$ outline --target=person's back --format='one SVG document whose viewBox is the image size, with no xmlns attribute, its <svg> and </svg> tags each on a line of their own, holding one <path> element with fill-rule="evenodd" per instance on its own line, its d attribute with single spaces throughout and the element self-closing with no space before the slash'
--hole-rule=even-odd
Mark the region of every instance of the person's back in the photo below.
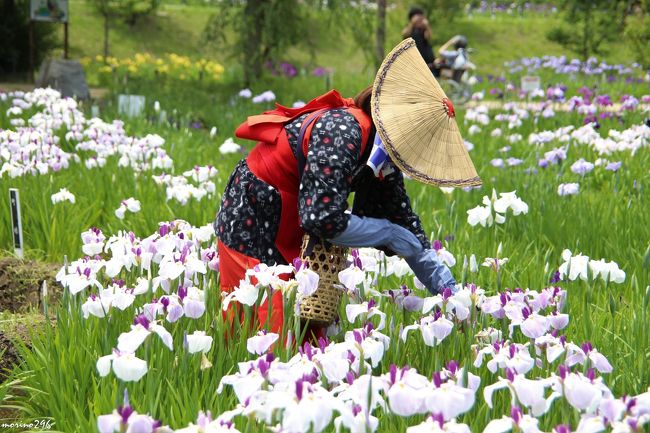
<svg viewBox="0 0 650 433">
<path fill-rule="evenodd" d="M 432 64 L 435 59 L 433 49 L 430 43 L 432 35 L 431 29 L 422 9 L 416 7 L 412 7 L 409 12 L 409 23 L 402 32 L 402 36 L 406 38 L 410 37 L 414 39 L 418 50 L 427 64 Z"/>
</svg>

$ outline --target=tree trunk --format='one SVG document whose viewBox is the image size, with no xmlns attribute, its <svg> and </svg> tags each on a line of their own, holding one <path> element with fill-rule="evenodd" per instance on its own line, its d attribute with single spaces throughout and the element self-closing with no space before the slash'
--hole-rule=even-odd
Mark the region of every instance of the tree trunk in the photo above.
<svg viewBox="0 0 650 433">
<path fill-rule="evenodd" d="M 260 78 L 262 72 L 263 54 L 262 38 L 265 15 L 264 12 L 264 0 L 247 0 L 244 12 L 244 16 L 245 24 L 241 31 L 247 32 L 248 37 L 244 40 L 243 47 L 243 54 L 244 75 L 245 85 L 249 86 L 253 80 Z"/>
<path fill-rule="evenodd" d="M 590 40 L 592 36 L 591 33 L 591 22 L 592 18 L 591 11 L 591 5 L 587 4 L 585 7 L 585 19 L 583 29 L 582 54 L 581 52 L 582 60 L 585 61 L 588 59 L 590 52 Z"/>
<path fill-rule="evenodd" d="M 109 55 L 109 19 L 108 12 L 105 12 L 104 15 L 104 62 L 106 63 L 108 55 Z"/>
<path fill-rule="evenodd" d="M 385 53 L 384 49 L 385 45 L 386 33 L 386 14 L 387 0 L 377 0 L 377 27 L 376 31 L 375 60 L 375 64 L 377 69 L 379 68 L 384 58 Z"/>
</svg>

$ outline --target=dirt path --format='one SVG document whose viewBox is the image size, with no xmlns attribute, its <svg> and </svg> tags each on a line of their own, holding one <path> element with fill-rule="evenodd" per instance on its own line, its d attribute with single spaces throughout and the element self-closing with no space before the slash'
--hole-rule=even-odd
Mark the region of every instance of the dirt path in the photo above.
<svg viewBox="0 0 650 433">
<path fill-rule="evenodd" d="M 44 280 L 48 288 L 48 295 L 51 300 L 56 300 L 61 292 L 55 279 L 55 275 L 61 267 L 60 265 L 33 261 L 25 261 L 9 257 L 0 258 L 0 311 L 13 312 L 24 312 L 34 308 L 39 309 L 41 305 L 41 291 Z"/>
<path fill-rule="evenodd" d="M 479 106 L 486 106 L 490 109 L 503 109 L 504 105 L 511 103 L 514 103 L 519 108 L 530 110 L 535 109 L 539 110 L 541 107 L 549 105 L 548 101 L 539 101 L 535 102 L 519 100 L 510 101 L 492 100 L 486 101 L 470 101 L 463 105 L 463 108 L 475 108 Z M 605 111 L 616 112 L 622 111 L 622 103 L 615 103 L 609 106 L 598 106 L 599 112 Z M 571 111 L 569 108 L 569 104 L 565 102 L 566 103 L 550 103 L 550 106 L 554 111 L 562 111 L 566 112 Z M 646 104 L 640 103 L 635 110 L 650 111 L 650 104 Z"/>
<path fill-rule="evenodd" d="M 6 378 L 10 369 L 21 360 L 15 345 L 18 339 L 29 347 L 32 329 L 45 323 L 45 318 L 43 314 L 42 292 L 43 282 L 47 285 L 48 304 L 52 305 L 57 302 L 62 292 L 61 288 L 55 280 L 55 276 L 61 265 L 31 261 L 25 261 L 10 257 L 0 258 L 0 381 Z"/>
</svg>

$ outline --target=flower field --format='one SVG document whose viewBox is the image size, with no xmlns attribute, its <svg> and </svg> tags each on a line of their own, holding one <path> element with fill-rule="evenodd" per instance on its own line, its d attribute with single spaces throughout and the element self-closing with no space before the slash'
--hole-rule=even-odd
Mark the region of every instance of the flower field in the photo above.
<svg viewBox="0 0 650 433">
<path fill-rule="evenodd" d="M 8 209 L 8 188 L 20 189 L 26 256 L 62 264 L 56 279 L 65 287 L 60 305 L 45 308 L 57 321 L 33 334 L 30 348 L 19 347 L 24 360 L 3 387 L 5 406 L 21 411 L 20 419 L 49 418 L 53 431 L 72 432 L 385 432 L 638 432 L 650 425 L 650 215 L 650 163 L 649 86 L 636 69 L 574 64 L 575 71 L 560 67 L 551 59 L 543 73 L 552 85 L 537 94 L 521 96 L 516 83 L 482 78 L 471 106 L 457 108 L 459 126 L 483 184 L 482 188 L 440 189 L 406 181 L 411 200 L 438 252 L 460 283 L 456 290 L 434 296 L 422 289 L 403 260 L 366 249 L 352 251 L 348 268 L 338 275 L 344 294 L 339 321 L 328 329 L 328 340 L 303 342 L 304 328 L 293 314 L 285 314 L 284 336 L 251 328 L 253 309 L 275 291 L 283 291 L 284 311 L 293 311 L 317 286 L 317 276 L 298 261 L 288 266 L 261 265 L 250 271 L 237 290 L 226 296 L 219 292 L 219 262 L 212 223 L 231 169 L 252 144 L 231 139 L 232 132 L 244 117 L 270 107 L 275 93 L 237 91 L 214 109 L 224 120 L 201 130 L 161 121 L 154 115 L 123 119 L 109 110 L 94 119 L 87 108 L 44 88 L 30 93 L 0 93 L 0 207 Z M 229 322 L 222 312 L 229 305 L 238 305 L 245 323 Z M 11 232 L 0 231 L 2 249 L 11 250 Z M 538 70 L 543 67 L 530 59 L 510 65 Z M 0 213 L 1 227 L 10 227 L 9 212 Z M 279 94 L 280 103 L 292 105 L 295 99 Z M 148 113 L 160 111 L 151 100 Z M 279 276 L 291 272 L 288 282 Z"/>
</svg>

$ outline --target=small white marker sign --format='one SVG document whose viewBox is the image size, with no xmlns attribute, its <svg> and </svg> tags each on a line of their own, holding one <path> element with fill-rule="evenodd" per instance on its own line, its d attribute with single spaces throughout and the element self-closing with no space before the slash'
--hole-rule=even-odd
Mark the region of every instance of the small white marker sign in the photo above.
<svg viewBox="0 0 650 433">
<path fill-rule="evenodd" d="M 119 94 L 118 97 L 118 112 L 131 118 L 141 115 L 144 111 L 146 99 L 145 96 L 137 95 L 129 95 Z"/>
<path fill-rule="evenodd" d="M 523 76 L 521 79 L 521 87 L 522 91 L 529 93 L 541 88 L 541 80 L 539 76 Z"/>
<path fill-rule="evenodd" d="M 14 248 L 16 256 L 22 259 L 23 257 L 23 240 L 21 218 L 20 208 L 19 191 L 16 189 L 12 188 L 9 190 L 10 200 L 13 238 L 14 244 Z"/>
</svg>

